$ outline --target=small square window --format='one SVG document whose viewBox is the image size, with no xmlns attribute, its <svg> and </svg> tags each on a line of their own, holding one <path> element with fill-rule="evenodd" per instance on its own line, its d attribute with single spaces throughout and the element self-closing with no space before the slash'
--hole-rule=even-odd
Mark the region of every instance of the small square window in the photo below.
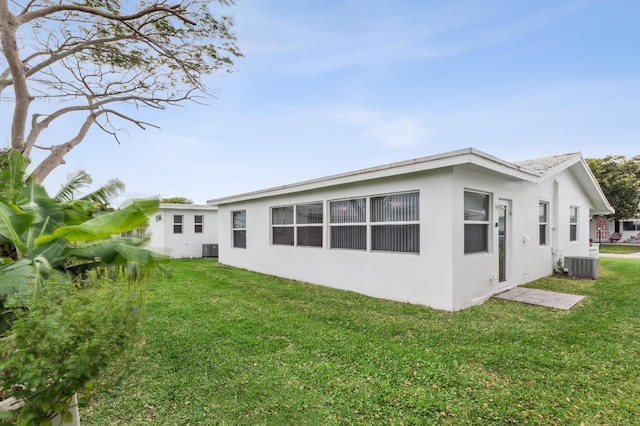
<svg viewBox="0 0 640 426">
<path fill-rule="evenodd" d="M 232 233 L 233 239 L 232 243 L 234 248 L 246 248 L 246 210 L 232 212 Z"/>
<path fill-rule="evenodd" d="M 578 237 L 578 207 L 574 206 L 570 206 L 569 225 L 569 240 L 573 242 L 573 241 L 577 241 Z"/>
<path fill-rule="evenodd" d="M 203 233 L 203 215 L 195 215 L 194 218 L 194 232 L 197 233 Z"/>
<path fill-rule="evenodd" d="M 175 234 L 179 234 L 183 233 L 183 216 L 181 215 L 174 215 L 173 218 L 173 231 Z"/>
<path fill-rule="evenodd" d="M 540 202 L 539 205 L 539 245 L 544 246 L 548 244 L 547 239 L 548 241 L 548 206 L 549 206 L 547 202 Z"/>
</svg>

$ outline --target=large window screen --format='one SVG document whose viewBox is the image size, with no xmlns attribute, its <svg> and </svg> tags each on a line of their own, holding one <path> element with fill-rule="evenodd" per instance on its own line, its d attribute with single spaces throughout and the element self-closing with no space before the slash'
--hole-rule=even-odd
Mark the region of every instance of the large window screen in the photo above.
<svg viewBox="0 0 640 426">
<path fill-rule="evenodd" d="M 366 198 L 359 198 L 357 199 L 334 201 L 330 203 L 330 223 L 331 221 L 330 234 L 331 248 L 358 250 L 366 250 L 367 246 L 366 204 Z"/>
<path fill-rule="evenodd" d="M 420 248 L 419 243 L 419 193 L 396 194 L 378 197 L 372 197 L 370 201 L 371 217 L 371 250 L 410 253 L 419 253 Z M 404 224 L 407 222 L 416 222 L 412 224 Z"/>
<path fill-rule="evenodd" d="M 272 244 L 277 245 L 319 247 L 323 247 L 323 203 L 315 203 L 303 204 L 275 207 L 271 207 Z"/>
<path fill-rule="evenodd" d="M 246 248 L 246 210 L 232 212 L 232 222 L 233 244 L 233 248 Z"/>
</svg>

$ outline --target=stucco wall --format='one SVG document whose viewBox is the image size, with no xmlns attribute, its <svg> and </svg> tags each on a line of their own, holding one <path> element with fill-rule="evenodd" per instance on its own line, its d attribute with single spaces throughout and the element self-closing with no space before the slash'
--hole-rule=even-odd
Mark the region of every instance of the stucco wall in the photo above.
<svg viewBox="0 0 640 426">
<path fill-rule="evenodd" d="M 584 195 L 569 168 L 540 183 L 532 183 L 496 173 L 490 174 L 474 166 L 455 166 L 442 169 L 313 190 L 306 192 L 221 205 L 219 209 L 220 219 L 220 259 L 221 263 L 265 273 L 388 299 L 421 304 L 444 310 L 458 310 L 484 301 L 495 293 L 552 274 L 554 260 L 562 256 L 588 256 L 590 202 Z M 330 200 L 380 195 L 420 190 L 420 254 L 370 252 L 329 249 L 328 204 Z M 324 248 L 317 248 L 271 245 L 270 207 L 320 201 L 325 204 Z M 482 191 L 491 195 L 489 250 L 485 253 L 464 255 L 464 190 Z M 498 281 L 498 250 L 497 205 L 502 200 L 510 205 L 507 233 L 507 269 L 505 282 Z M 247 249 L 232 248 L 231 211 L 246 210 L 247 230 Z M 549 202 L 548 240 L 546 245 L 539 245 L 539 201 Z M 579 206 L 578 241 L 569 243 L 569 209 L 570 205 Z"/>
<path fill-rule="evenodd" d="M 551 179 L 537 183 L 511 180 L 495 175 L 477 172 L 464 167 L 457 167 L 454 171 L 454 225 L 452 231 L 454 246 L 453 304 L 456 310 L 480 303 L 495 293 L 553 274 L 553 264 L 558 258 L 566 256 L 589 256 L 589 211 L 592 204 L 584 195 L 570 169 L 560 172 Z M 489 193 L 492 201 L 489 252 L 464 255 L 463 196 L 465 190 L 474 190 Z M 497 205 L 501 202 L 505 202 L 512 208 L 508 216 L 507 239 L 506 280 L 500 283 L 498 279 L 498 212 Z M 547 244 L 539 245 L 539 205 L 540 201 L 549 203 L 548 233 Z M 569 241 L 569 206 L 578 206 L 578 239 L 573 242 Z"/>
<path fill-rule="evenodd" d="M 376 297 L 427 305 L 440 309 L 451 310 L 452 242 L 450 237 L 451 219 L 451 170 L 416 174 L 400 178 L 390 178 L 308 192 L 284 197 L 276 197 L 220 206 L 220 262 L 265 273 L 341 289 L 354 291 Z M 330 200 L 380 195 L 415 190 L 420 190 L 420 254 L 368 252 L 328 248 L 328 204 Z M 322 201 L 325 207 L 324 248 L 270 245 L 270 208 L 276 206 Z M 247 249 L 231 248 L 231 212 L 246 209 L 247 231 Z"/>
</svg>

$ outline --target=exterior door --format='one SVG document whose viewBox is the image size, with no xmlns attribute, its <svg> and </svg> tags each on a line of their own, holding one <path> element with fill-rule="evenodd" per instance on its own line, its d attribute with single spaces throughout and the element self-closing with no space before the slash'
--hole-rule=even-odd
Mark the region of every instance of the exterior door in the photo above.
<svg viewBox="0 0 640 426">
<path fill-rule="evenodd" d="M 499 282 L 502 283 L 507 281 L 508 261 L 509 263 L 510 249 L 509 251 L 511 237 L 510 232 L 510 202 L 507 200 L 500 200 L 498 206 L 498 258 Z"/>
</svg>

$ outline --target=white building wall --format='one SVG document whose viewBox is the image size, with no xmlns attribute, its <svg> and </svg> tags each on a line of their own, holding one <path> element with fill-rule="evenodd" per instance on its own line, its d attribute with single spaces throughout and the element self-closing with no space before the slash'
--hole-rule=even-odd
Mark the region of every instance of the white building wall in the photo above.
<svg viewBox="0 0 640 426">
<path fill-rule="evenodd" d="M 437 170 L 362 182 L 287 195 L 220 205 L 220 262 L 264 273 L 393 300 L 422 304 L 444 310 L 457 310 L 483 302 L 493 294 L 552 274 L 554 261 L 561 256 L 587 256 L 589 243 L 589 210 L 591 205 L 569 169 L 556 174 L 552 179 L 537 184 L 486 172 L 474 167 L 456 166 Z M 420 190 L 420 254 L 384 253 L 329 249 L 328 204 L 329 200 L 381 195 L 414 190 Z M 295 247 L 271 245 L 270 207 L 320 201 L 324 202 L 324 248 Z M 464 254 L 464 190 L 482 191 L 491 194 L 490 232 L 488 253 Z M 498 230 L 497 204 L 501 199 L 510 202 L 507 247 L 507 280 L 499 283 Z M 231 211 L 246 210 L 247 230 L 247 249 L 232 248 Z M 547 245 L 539 245 L 539 201 L 549 202 Z M 569 242 L 569 209 L 571 205 L 579 206 L 578 241 Z"/>
<path fill-rule="evenodd" d="M 218 211 L 210 206 L 167 204 L 163 204 L 155 215 L 150 218 L 149 229 L 150 238 L 149 249 L 177 258 L 202 257 L 202 244 L 218 244 Z M 174 215 L 183 215 L 182 233 L 174 233 Z M 203 215 L 203 233 L 195 233 L 195 215 Z"/>
<path fill-rule="evenodd" d="M 555 260 L 567 256 L 589 256 L 589 211 L 592 204 L 586 197 L 569 169 L 558 173 L 552 180 L 535 183 L 510 180 L 500 176 L 477 172 L 458 166 L 454 172 L 454 203 L 453 208 L 455 225 L 452 231 L 454 246 L 453 306 L 456 310 L 480 303 L 497 293 L 552 274 Z M 490 193 L 493 206 L 491 210 L 489 248 L 487 253 L 464 254 L 464 190 L 473 190 Z M 507 239 L 506 280 L 500 283 L 498 279 L 499 266 L 498 237 L 498 203 L 506 200 L 512 207 L 508 216 Z M 539 245 L 539 205 L 540 201 L 549 203 L 547 244 Z M 574 242 L 569 241 L 569 206 L 578 206 L 578 239 Z"/>
<path fill-rule="evenodd" d="M 422 173 L 400 178 L 390 178 L 284 196 L 220 206 L 220 262 L 226 264 L 265 273 L 397 301 L 423 304 L 440 309 L 451 310 L 452 251 L 451 228 L 451 170 L 443 170 L 435 172 Z M 331 200 L 381 195 L 420 190 L 420 254 L 371 252 L 350 250 L 329 249 L 328 202 Z M 320 201 L 324 202 L 324 248 L 271 245 L 270 207 Z M 232 248 L 231 212 L 246 209 L 247 231 L 247 249 Z"/>
</svg>

